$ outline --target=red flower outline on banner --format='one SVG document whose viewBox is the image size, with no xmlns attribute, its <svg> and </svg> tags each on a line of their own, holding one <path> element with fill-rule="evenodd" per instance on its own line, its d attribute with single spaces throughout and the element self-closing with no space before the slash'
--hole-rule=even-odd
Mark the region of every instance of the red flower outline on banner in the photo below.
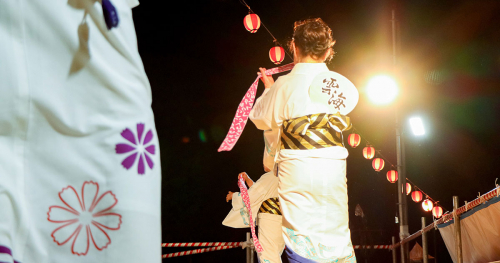
<svg viewBox="0 0 500 263">
<path fill-rule="evenodd" d="M 79 256 L 86 256 L 90 247 L 90 241 L 100 251 L 108 247 L 111 243 L 111 239 L 106 230 L 119 230 L 122 222 L 120 214 L 110 212 L 111 209 L 115 207 L 118 201 L 116 197 L 111 191 L 107 191 L 99 196 L 99 184 L 92 181 L 85 181 L 82 186 L 81 191 L 81 195 L 79 195 L 73 186 L 68 186 L 62 189 L 58 195 L 64 206 L 55 205 L 50 207 L 47 213 L 49 222 L 62 224 L 51 233 L 53 240 L 57 245 L 61 246 L 71 241 L 71 252 Z"/>
</svg>

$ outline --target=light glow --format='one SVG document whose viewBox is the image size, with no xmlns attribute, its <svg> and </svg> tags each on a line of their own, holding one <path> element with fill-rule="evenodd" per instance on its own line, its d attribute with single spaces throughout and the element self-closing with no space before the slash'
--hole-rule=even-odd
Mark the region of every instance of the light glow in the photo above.
<svg viewBox="0 0 500 263">
<path fill-rule="evenodd" d="M 368 97 L 374 104 L 383 105 L 388 104 L 396 98 L 398 94 L 398 86 L 395 80 L 388 76 L 384 75 L 380 75 L 374 77 L 370 79 L 367 85 L 366 90 Z"/>
<path fill-rule="evenodd" d="M 420 136 L 425 134 L 425 131 L 422 120 L 420 117 L 413 117 L 409 119 L 410 125 L 414 135 L 419 136 Z"/>
</svg>

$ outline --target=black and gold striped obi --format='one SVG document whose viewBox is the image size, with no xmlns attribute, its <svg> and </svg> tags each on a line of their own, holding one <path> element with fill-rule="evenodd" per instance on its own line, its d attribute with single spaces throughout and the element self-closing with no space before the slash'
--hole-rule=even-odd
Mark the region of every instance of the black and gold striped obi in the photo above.
<svg viewBox="0 0 500 263">
<path fill-rule="evenodd" d="M 284 121 L 283 123 L 281 137 L 281 149 L 297 149 L 304 150 L 325 148 L 333 146 L 343 146 L 342 132 L 351 128 L 350 118 L 339 113 L 331 114 L 322 113 L 320 114 L 316 114 L 308 115 Z"/>
<path fill-rule="evenodd" d="M 261 206 L 259 210 L 259 213 L 267 213 L 279 215 L 282 215 L 280 208 L 280 205 L 279 198 L 275 197 L 277 198 L 270 198 L 264 201 Z"/>
</svg>

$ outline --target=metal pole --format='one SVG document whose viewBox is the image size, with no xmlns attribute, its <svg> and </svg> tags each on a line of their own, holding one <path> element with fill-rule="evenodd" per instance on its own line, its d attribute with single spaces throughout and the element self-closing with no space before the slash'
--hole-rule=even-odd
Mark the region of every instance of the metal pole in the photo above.
<svg viewBox="0 0 500 263">
<path fill-rule="evenodd" d="M 392 35 L 393 53 L 393 65 L 395 66 L 397 63 L 397 37 L 395 12 L 395 10 L 392 10 L 392 21 L 391 19 L 392 25 Z"/>
<path fill-rule="evenodd" d="M 456 255 L 456 259 L 458 263 L 463 263 L 462 252 L 461 228 L 461 227 L 459 215 L 455 212 L 457 212 L 459 206 L 458 201 L 459 203 L 458 196 L 453 196 L 453 203 L 454 211 L 453 209 L 454 225 L 455 245 Z"/>
<path fill-rule="evenodd" d="M 428 249 L 427 234 L 425 231 L 422 231 L 422 240 L 423 254 L 423 263 L 428 263 Z M 422 224 L 422 230 L 426 227 L 425 217 L 423 217 L 421 218 Z"/>
<path fill-rule="evenodd" d="M 250 262 L 253 263 L 254 263 L 255 248 L 253 245 L 251 248 L 251 253 Z"/>
<path fill-rule="evenodd" d="M 439 230 L 434 230 L 433 236 L 434 250 L 434 263 L 437 263 L 438 261 L 437 245 L 436 240 L 436 232 Z"/>
<path fill-rule="evenodd" d="M 246 263 L 252 263 L 251 260 L 251 256 L 252 252 L 251 250 L 251 246 L 247 246 L 246 249 Z M 247 232 L 246 235 L 246 242 L 249 243 L 251 242 L 250 236 L 250 232 Z"/>
<path fill-rule="evenodd" d="M 406 201 L 406 178 L 404 166 L 404 147 L 399 120 L 398 111 L 396 106 L 395 114 L 396 134 L 397 161 L 398 181 L 398 203 L 400 231 L 399 235 L 401 240 L 409 236 Z M 396 68 L 397 60 L 397 30 L 395 10 L 392 10 L 392 33 L 393 55 L 393 59 L 394 69 Z M 401 263 L 406 263 L 408 258 L 408 244 L 402 244 L 401 247 Z"/>
<path fill-rule="evenodd" d="M 397 263 L 397 259 L 396 250 L 395 248 L 392 249 L 393 263 Z M 396 237 L 392 236 L 392 244 L 394 247 L 395 243 L 395 238 Z"/>
</svg>

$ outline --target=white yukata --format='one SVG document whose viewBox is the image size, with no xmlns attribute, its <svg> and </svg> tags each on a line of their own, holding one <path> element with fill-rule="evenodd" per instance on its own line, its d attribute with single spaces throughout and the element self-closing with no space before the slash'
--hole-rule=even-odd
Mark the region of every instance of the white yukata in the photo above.
<svg viewBox="0 0 500 263">
<path fill-rule="evenodd" d="M 347 187 L 346 182 L 346 159 L 349 151 L 339 145 L 326 148 L 309 150 L 281 149 L 276 160 L 279 178 L 279 196 L 283 218 L 282 233 L 286 243 L 288 258 L 294 262 L 356 262 L 348 225 Z M 262 96 L 258 99 L 250 114 L 250 118 L 259 129 L 283 132 L 282 126 L 283 122 L 308 115 L 325 113 L 332 114 L 326 105 L 311 102 L 309 95 L 309 87 L 316 75 L 329 70 L 324 63 L 298 63 L 289 74 L 279 78 L 271 88 L 265 90 Z M 299 255 L 295 258 L 291 258 L 290 254 Z"/>
<path fill-rule="evenodd" d="M 139 2 L 131 0 L 111 0 L 120 19 L 118 27 L 107 30 L 100 1 L 76 0 L 7 0 L 0 3 L 0 262 L 43 263 L 94 263 L 161 262 L 161 232 L 160 209 L 161 172 L 158 140 L 151 105 L 151 89 L 139 55 L 131 9 Z"/>
<path fill-rule="evenodd" d="M 274 214 L 259 212 L 263 203 L 270 198 L 274 198 L 278 197 L 278 179 L 273 172 L 267 172 L 260 177 L 248 190 L 251 203 L 252 215 L 258 218 L 257 222 L 259 229 L 258 234 L 258 238 L 264 250 L 259 256 L 260 263 L 276 263 L 281 262 L 281 255 L 285 244 L 281 234 L 281 230 L 282 216 Z M 238 228 L 245 228 L 250 227 L 248 210 L 243 201 L 240 192 L 234 192 L 232 198 L 232 208 L 224 220 L 222 224 L 229 227 Z"/>
<path fill-rule="evenodd" d="M 253 217 L 257 216 L 257 222 L 259 229 L 258 238 L 264 250 L 262 253 L 258 253 L 260 263 L 281 263 L 281 257 L 285 244 L 281 232 L 282 222 L 282 218 L 281 214 L 274 214 L 280 209 L 272 209 L 272 212 L 264 211 L 263 203 L 267 202 L 264 207 L 272 207 L 276 205 L 271 198 L 275 200 L 278 196 L 278 177 L 272 172 L 267 172 L 258 179 L 248 190 Z M 248 211 L 239 192 L 234 192 L 232 199 L 232 209 L 223 222 L 223 225 L 236 228 L 242 228 L 249 227 L 249 218 Z M 264 131 L 265 148 L 263 158 L 264 170 L 269 171 L 273 169 L 276 150 L 277 146 L 278 133 L 272 130 Z"/>
</svg>

